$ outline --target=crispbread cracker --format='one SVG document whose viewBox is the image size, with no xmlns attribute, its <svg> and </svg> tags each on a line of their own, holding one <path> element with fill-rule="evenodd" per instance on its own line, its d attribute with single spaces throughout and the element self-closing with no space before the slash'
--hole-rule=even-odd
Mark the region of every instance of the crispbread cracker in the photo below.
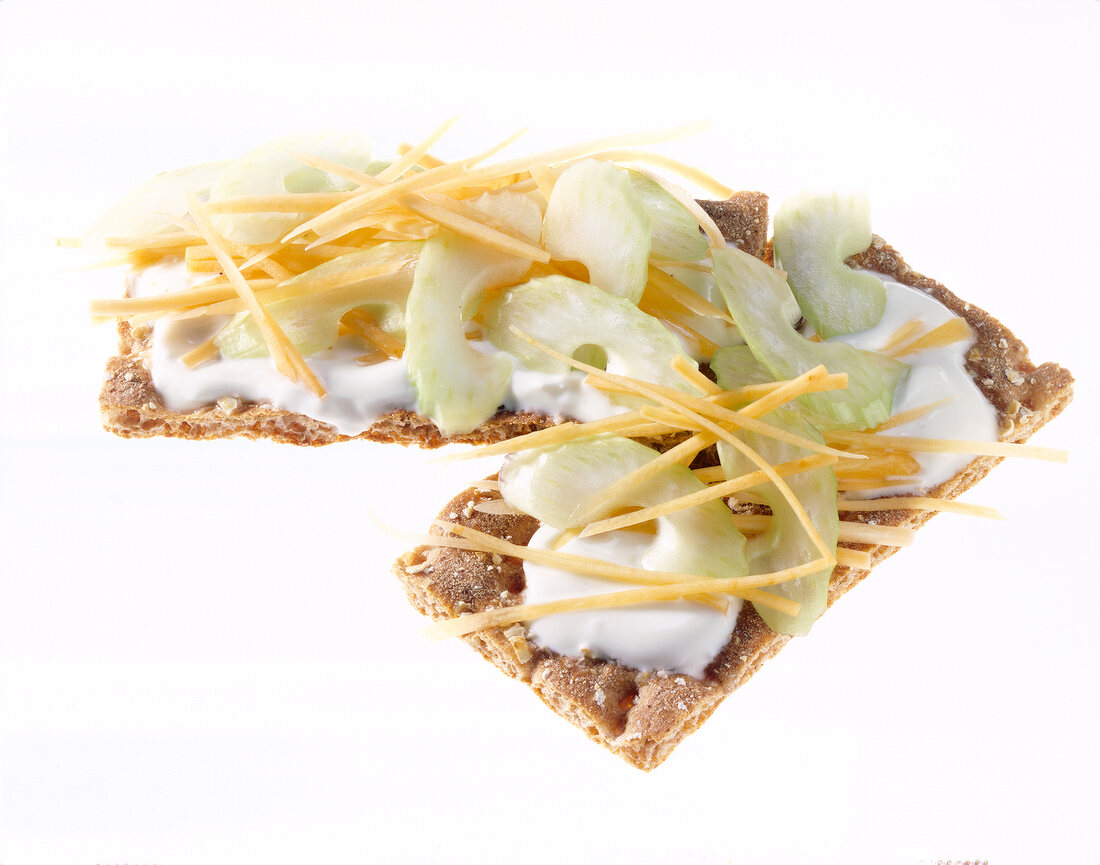
<svg viewBox="0 0 1100 865">
<path fill-rule="evenodd" d="M 522 626 L 486 629 L 463 638 L 507 674 L 527 684 L 548 706 L 599 743 L 643 771 L 655 768 L 730 695 L 791 639 L 771 631 L 749 603 L 744 604 L 731 639 L 706 670 L 704 678 L 647 673 L 607 660 L 569 658 L 526 642 Z M 876 236 L 868 249 L 849 261 L 928 293 L 967 321 L 977 337 L 966 363 L 970 375 L 998 413 L 1001 441 L 1023 442 L 1064 408 L 1072 396 L 1073 376 L 1055 364 L 1032 365 L 1026 347 L 994 317 L 955 296 L 938 283 L 910 269 L 896 251 Z M 522 602 L 523 570 L 519 561 L 502 557 L 498 565 L 491 554 L 422 546 L 405 555 L 394 567 L 416 609 L 436 619 Z M 472 509 L 475 502 L 500 497 L 494 492 L 469 489 L 450 502 L 439 516 L 520 543 L 526 543 L 539 525 L 533 517 L 486 514 Z M 929 491 L 928 496 L 955 498 L 982 478 L 1001 459 L 979 456 L 952 478 Z M 893 510 L 870 513 L 844 512 L 841 519 L 917 529 L 935 514 L 927 511 Z M 837 565 L 829 585 L 829 606 L 867 575 L 869 571 Z M 898 551 L 895 546 L 840 544 L 869 552 L 873 566 Z"/>
<path fill-rule="evenodd" d="M 188 412 L 176 412 L 166 407 L 153 382 L 146 361 L 150 336 L 147 328 L 136 333 L 127 323 L 121 322 L 119 354 L 108 362 L 105 381 L 99 399 L 105 429 L 125 438 L 167 436 L 190 439 L 213 439 L 233 437 L 263 438 L 299 445 L 323 445 L 355 438 L 433 448 L 452 443 L 489 444 L 553 425 L 558 419 L 539 412 L 503 410 L 469 433 L 444 437 L 432 421 L 404 407 L 387 412 L 367 430 L 354 437 L 343 435 L 328 423 L 268 405 L 229 399 Z M 701 201 L 727 240 L 759 258 L 764 256 L 768 221 L 767 196 L 757 192 L 737 192 L 727 201 Z"/>
</svg>

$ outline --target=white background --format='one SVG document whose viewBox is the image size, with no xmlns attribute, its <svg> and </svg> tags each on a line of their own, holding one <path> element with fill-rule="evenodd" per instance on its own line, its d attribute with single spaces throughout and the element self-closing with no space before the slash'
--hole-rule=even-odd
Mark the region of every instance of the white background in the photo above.
<svg viewBox="0 0 1100 865">
<path fill-rule="evenodd" d="M 1100 2 L 770 3 L 277 2 L 91 3 L 0 1 L 0 406 L 0 863 L 566 862 L 1099 862 L 1097 536 L 1097 87 L 1100 83 Z M 457 113 L 464 119 L 436 152 L 455 159 L 528 125 L 522 150 L 710 117 L 711 132 L 665 149 L 740 188 L 766 190 L 776 200 L 803 187 L 866 189 L 877 229 L 914 264 L 1014 327 L 1038 360 L 1058 359 L 1078 376 L 1077 402 L 1035 441 L 1072 450 L 1071 464 L 1006 463 L 966 498 L 1002 509 L 1006 523 L 942 516 L 771 663 L 656 771 L 645 776 L 596 747 L 459 643 L 427 643 L 388 567 L 403 545 L 376 530 L 370 516 L 418 532 L 447 498 L 493 466 L 431 464 L 426 453 L 355 443 L 310 450 L 255 442 L 123 441 L 100 431 L 95 397 L 113 333 L 87 324 L 86 301 L 120 291 L 117 273 L 67 272 L 79 258 L 53 247 L 137 183 L 162 170 L 237 154 L 272 136 L 317 129 L 365 130 L 383 155 Z"/>
</svg>

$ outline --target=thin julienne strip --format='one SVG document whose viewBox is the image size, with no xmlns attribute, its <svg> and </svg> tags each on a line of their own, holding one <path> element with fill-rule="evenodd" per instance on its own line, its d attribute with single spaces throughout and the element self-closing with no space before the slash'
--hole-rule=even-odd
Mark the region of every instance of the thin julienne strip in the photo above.
<svg viewBox="0 0 1100 865">
<path fill-rule="evenodd" d="M 670 500 L 661 504 L 591 523 L 580 533 L 583 538 L 606 532 L 621 529 L 720 498 L 725 498 L 743 490 L 768 482 L 771 478 L 762 468 L 744 475 L 709 485 L 698 491 Z M 784 477 L 821 467 L 835 464 L 837 458 L 826 455 L 812 455 L 772 466 L 777 475 Z"/>
<path fill-rule="evenodd" d="M 527 621 L 555 613 L 591 609 L 602 609 L 656 601 L 675 600 L 718 592 L 735 595 L 791 615 L 797 615 L 799 603 L 757 589 L 758 587 L 775 585 L 815 573 L 828 564 L 828 560 L 818 559 L 799 566 L 772 573 L 728 578 L 703 578 L 673 585 L 643 588 L 574 598 L 542 604 L 523 604 L 498 608 L 432 623 L 424 631 L 429 638 L 438 639 L 467 635 L 479 630 Z"/>
<path fill-rule="evenodd" d="M 213 250 L 227 277 L 260 330 L 276 368 L 285 376 L 296 382 L 304 382 L 309 389 L 320 398 L 326 394 L 323 386 L 310 369 L 303 358 L 262 303 L 257 298 L 228 253 L 222 246 L 222 241 L 195 196 L 191 194 L 189 202 L 191 215 L 200 231 Z"/>
</svg>

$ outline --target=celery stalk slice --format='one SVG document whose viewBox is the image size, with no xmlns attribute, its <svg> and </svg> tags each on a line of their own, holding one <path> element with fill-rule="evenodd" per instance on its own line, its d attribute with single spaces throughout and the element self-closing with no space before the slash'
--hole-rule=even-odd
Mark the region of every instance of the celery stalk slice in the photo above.
<svg viewBox="0 0 1100 865">
<path fill-rule="evenodd" d="M 784 203 L 774 218 L 774 246 L 780 265 L 788 273 L 788 281 L 805 317 L 819 335 L 825 338 L 866 330 L 878 324 L 885 309 L 886 293 L 883 282 L 872 274 L 851 269 L 844 263 L 848 257 L 865 250 L 871 244 L 870 207 L 866 197 L 831 195 L 804 195 Z"/>
<path fill-rule="evenodd" d="M 587 267 L 591 284 L 637 304 L 646 286 L 651 244 L 651 220 L 641 198 L 634 189 L 627 171 L 609 163 L 588 159 L 571 164 L 558 178 L 548 201 L 542 229 L 544 246 L 555 259 L 578 261 Z"/>
<path fill-rule="evenodd" d="M 772 483 L 766 483 L 750 490 L 762 497 L 772 510 L 774 517 L 766 531 L 747 542 L 747 555 L 752 572 L 765 573 L 805 564 L 819 558 L 820 554 L 788 502 Z M 757 611 L 772 630 L 782 634 L 799 635 L 807 633 L 826 607 L 831 568 L 775 586 L 769 590 L 800 603 L 800 610 L 796 617 L 757 605 Z M 835 550 L 839 531 L 836 476 L 830 465 L 786 477 L 786 481 L 828 547 Z M 773 465 L 806 456 L 809 452 L 799 447 L 751 432 L 741 431 L 739 435 L 745 443 Z M 762 420 L 796 434 L 821 442 L 821 434 L 796 411 L 781 408 L 767 415 Z M 755 470 L 757 466 L 727 444 L 718 442 L 719 455 L 726 476 L 732 478 Z"/>
<path fill-rule="evenodd" d="M 404 309 L 413 281 L 413 268 L 423 243 L 419 241 L 385 243 L 366 251 L 339 256 L 288 280 L 277 289 L 291 291 L 297 285 L 329 285 L 290 299 L 267 303 L 267 308 L 294 345 L 305 356 L 331 347 L 337 339 L 340 318 L 351 309 L 361 308 L 389 333 L 400 334 L 403 329 Z M 242 312 L 232 319 L 215 337 L 215 342 L 224 357 L 243 358 L 268 356 L 268 348 L 250 313 Z M 356 270 L 395 261 L 394 271 L 341 284 L 342 278 Z"/>
<path fill-rule="evenodd" d="M 316 155 L 364 173 L 372 166 L 371 144 L 358 135 L 324 135 L 312 134 L 281 138 L 256 148 L 228 164 L 210 189 L 210 200 L 219 200 L 243 196 L 346 191 L 355 187 L 354 182 L 306 165 L 290 154 L 295 151 Z M 310 215 L 303 213 L 251 213 L 247 214 L 220 214 L 213 217 L 213 225 L 225 239 L 246 244 L 260 245 L 277 241 Z"/>
<path fill-rule="evenodd" d="M 469 432 L 493 415 L 504 398 L 515 360 L 503 354 L 486 355 L 471 347 L 465 337 L 464 321 L 476 311 L 486 289 L 522 279 L 532 261 L 495 250 L 442 229 L 425 244 L 406 307 L 406 358 L 411 381 L 418 394 L 418 412 L 431 418 L 445 435 Z M 525 237 L 536 235 L 542 216 L 535 202 L 513 193 L 490 193 L 470 204 Z"/>
<path fill-rule="evenodd" d="M 579 526 L 573 515 L 577 505 L 598 495 L 618 479 L 655 459 L 659 453 L 637 442 L 617 436 L 602 436 L 508 455 L 500 472 L 501 493 L 509 504 L 560 530 Z M 744 537 L 734 525 L 729 509 L 720 501 L 712 500 L 702 505 L 656 518 L 657 537 L 640 564 L 650 570 L 670 570 L 718 578 L 748 574 Z M 605 502 L 608 510 L 620 507 L 650 507 L 699 490 L 705 486 L 685 466 L 671 466 L 613 501 Z"/>
<path fill-rule="evenodd" d="M 638 171 L 628 170 L 629 181 L 649 217 L 651 225 L 651 257 L 676 261 L 695 261 L 704 258 L 710 246 L 695 217 L 658 183 Z"/>
<path fill-rule="evenodd" d="M 580 351 L 589 352 L 588 346 L 599 346 L 606 354 L 606 370 L 686 391 L 690 388 L 670 366 L 673 357 L 684 354 L 680 343 L 658 320 L 640 310 L 625 298 L 617 297 L 583 282 L 557 275 L 537 278 L 506 290 L 488 304 L 483 314 L 487 338 L 500 348 L 515 356 L 530 369 L 552 373 L 568 372 L 566 364 L 545 355 L 514 334 L 513 327 L 571 357 Z"/>
<path fill-rule="evenodd" d="M 798 399 L 814 416 L 814 423 L 821 428 L 845 428 L 860 429 L 875 426 L 890 417 L 894 392 L 909 370 L 905 364 L 872 352 L 864 352 L 842 343 L 819 343 L 804 339 L 783 317 L 783 310 L 792 292 L 780 273 L 757 259 L 733 247 L 712 250 L 715 277 L 729 309 L 754 357 L 771 373 L 773 380 L 790 379 L 822 363 L 831 373 L 848 373 L 849 387 L 843 391 L 804 395 Z M 711 364 L 723 387 L 740 386 L 732 369 L 726 369 L 727 358 L 731 359 L 731 366 L 743 372 L 746 367 L 743 349 L 735 348 L 717 351 Z"/>
</svg>

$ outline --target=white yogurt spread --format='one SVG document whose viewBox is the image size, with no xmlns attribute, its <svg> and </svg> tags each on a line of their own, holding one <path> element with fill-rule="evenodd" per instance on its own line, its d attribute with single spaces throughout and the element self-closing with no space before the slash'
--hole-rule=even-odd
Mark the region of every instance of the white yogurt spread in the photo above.
<svg viewBox="0 0 1100 865">
<path fill-rule="evenodd" d="M 642 670 L 662 670 L 701 677 L 706 667 L 729 640 L 741 607 L 741 600 L 732 597 L 725 612 L 685 600 L 588 611 L 561 613 L 529 622 L 529 635 L 537 644 L 566 655 L 610 658 Z M 619 591 L 629 587 L 623 584 L 526 562 L 524 568 L 527 585 L 524 599 L 526 603 L 542 603 L 561 599 Z M 634 567 L 646 567 L 647 554 L 656 547 L 657 535 L 628 531 L 615 531 L 587 538 L 576 538 L 562 547 L 562 551 Z M 530 547 L 549 550 L 559 531 L 544 525 L 531 539 Z"/>
<path fill-rule="evenodd" d="M 901 359 L 911 367 L 907 378 L 897 390 L 893 405 L 894 415 L 945 399 L 950 401 L 917 419 L 889 430 L 888 435 L 985 441 L 997 441 L 998 421 L 996 411 L 980 391 L 965 368 L 965 359 L 973 341 L 960 341 L 940 348 L 927 350 Z M 882 349 L 898 329 L 914 319 L 921 322 L 926 332 L 957 316 L 929 295 L 877 273 L 887 288 L 886 309 L 878 325 L 863 332 L 834 338 L 865 350 Z M 949 479 L 975 458 L 966 454 L 913 454 L 922 467 L 915 480 L 875 491 L 876 496 L 916 494 Z"/>
</svg>

